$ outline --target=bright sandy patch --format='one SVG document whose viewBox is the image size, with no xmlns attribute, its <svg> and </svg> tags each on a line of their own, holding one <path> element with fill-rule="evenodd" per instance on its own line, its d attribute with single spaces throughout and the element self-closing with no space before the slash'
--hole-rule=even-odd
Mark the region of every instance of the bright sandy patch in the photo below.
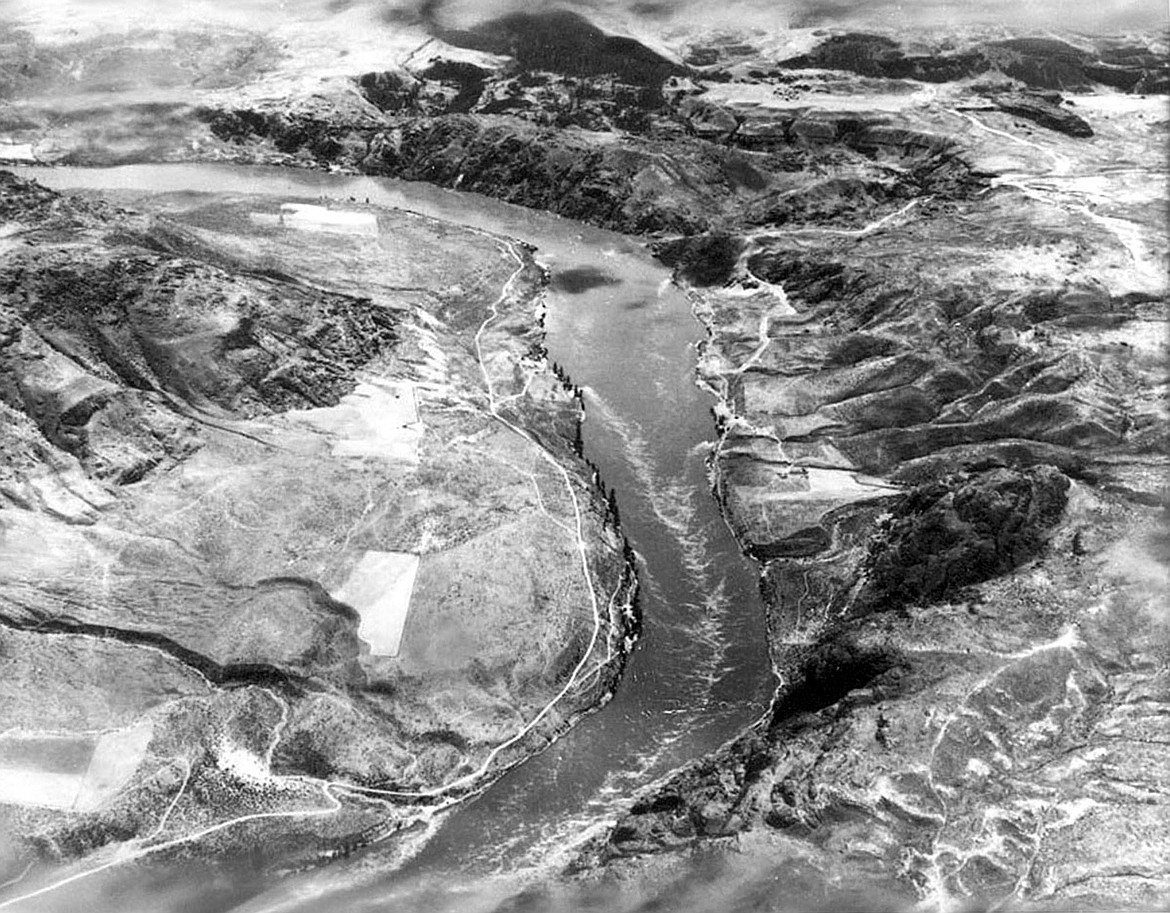
<svg viewBox="0 0 1170 913">
<path fill-rule="evenodd" d="M 361 617 L 358 635 L 370 645 L 373 655 L 394 657 L 398 654 L 420 560 L 418 555 L 396 552 L 367 551 L 354 567 L 344 585 L 334 594 L 334 598 L 353 607 Z"/>
<path fill-rule="evenodd" d="M 336 406 L 304 410 L 292 410 L 287 414 L 334 436 L 333 453 L 339 456 L 372 457 L 418 464 L 418 447 L 423 431 L 419 421 L 413 384 L 371 381 L 361 383 Z"/>
</svg>

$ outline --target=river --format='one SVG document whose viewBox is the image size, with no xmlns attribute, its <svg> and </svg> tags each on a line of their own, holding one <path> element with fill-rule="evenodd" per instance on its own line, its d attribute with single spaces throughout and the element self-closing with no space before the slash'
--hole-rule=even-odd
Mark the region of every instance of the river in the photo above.
<svg viewBox="0 0 1170 913">
<path fill-rule="evenodd" d="M 539 876 L 570 856 L 574 845 L 612 820 L 637 789 L 732 738 L 765 711 L 773 689 L 754 565 L 742 556 L 708 491 L 705 460 L 714 433 L 711 395 L 695 385 L 695 345 L 704 335 L 684 295 L 637 240 L 483 197 L 393 180 L 231 165 L 148 165 L 101 169 L 25 168 L 16 170 L 54 188 L 117 192 L 119 202 L 162 191 L 276 195 L 286 199 L 351 199 L 407 210 L 531 242 L 554 277 L 548 296 L 547 339 L 549 354 L 585 392 L 584 449 L 616 492 L 623 528 L 639 557 L 644 632 L 613 700 L 551 746 L 445 816 L 427 844 L 408 863 L 391 866 L 377 847 L 313 872 L 275 881 L 240 875 L 240 884 L 198 905 L 199 909 L 386 909 L 423 909 L 463 909 L 470 885 L 503 879 L 511 886 Z"/>
</svg>

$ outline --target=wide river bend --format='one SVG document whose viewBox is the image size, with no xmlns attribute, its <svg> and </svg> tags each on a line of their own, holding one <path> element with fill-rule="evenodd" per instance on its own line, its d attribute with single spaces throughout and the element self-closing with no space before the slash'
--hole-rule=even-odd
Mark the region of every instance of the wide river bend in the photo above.
<svg viewBox="0 0 1170 913">
<path fill-rule="evenodd" d="M 617 494 L 624 531 L 638 554 L 644 629 L 615 697 L 605 708 L 585 718 L 549 749 L 506 774 L 483 793 L 450 812 L 427 845 L 404 866 L 380 865 L 378 850 L 276 884 L 252 878 L 201 909 L 346 909 L 463 909 L 472 884 L 538 877 L 542 869 L 565 860 L 574 844 L 611 821 L 638 788 L 729 740 L 764 712 L 773 689 L 754 565 L 741 555 L 709 492 L 705 461 L 714 433 L 711 395 L 695 385 L 695 346 L 704 333 L 669 273 L 636 240 L 555 216 L 420 183 L 261 167 L 180 164 L 93 169 L 23 168 L 17 171 L 55 189 L 111 193 L 120 201 L 153 193 L 262 194 L 292 200 L 358 200 L 407 210 L 530 242 L 555 278 L 548 294 L 547 343 L 549 354 L 586 393 L 585 451 Z"/>
</svg>

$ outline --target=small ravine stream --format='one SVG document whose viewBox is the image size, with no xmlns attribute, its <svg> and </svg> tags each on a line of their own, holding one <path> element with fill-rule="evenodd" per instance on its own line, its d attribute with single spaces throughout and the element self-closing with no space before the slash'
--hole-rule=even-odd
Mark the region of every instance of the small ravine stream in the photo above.
<svg viewBox="0 0 1170 913">
<path fill-rule="evenodd" d="M 102 169 L 19 169 L 52 188 L 142 193 L 181 192 L 277 195 L 287 199 L 352 199 L 404 209 L 531 242 L 554 277 L 548 294 L 547 341 L 549 354 L 586 393 L 585 454 L 599 466 L 604 482 L 615 488 L 624 530 L 639 556 L 644 632 L 613 701 L 587 717 L 549 749 L 509 772 L 481 795 L 452 810 L 424 848 L 401 868 L 379 867 L 377 850 L 276 884 L 254 884 L 248 909 L 422 909 L 408 902 L 413 890 L 426 891 L 428 909 L 459 908 L 455 896 L 445 903 L 436 897 L 436 885 L 456 887 L 566 861 L 575 843 L 613 819 L 637 789 L 729 740 L 765 711 L 772 689 L 755 566 L 742 557 L 708 490 L 705 460 L 714 433 L 711 395 L 695 385 L 695 345 L 704 334 L 683 293 L 669 282 L 669 273 L 633 239 L 482 197 L 401 181 L 227 165 L 160 165 Z"/>
</svg>

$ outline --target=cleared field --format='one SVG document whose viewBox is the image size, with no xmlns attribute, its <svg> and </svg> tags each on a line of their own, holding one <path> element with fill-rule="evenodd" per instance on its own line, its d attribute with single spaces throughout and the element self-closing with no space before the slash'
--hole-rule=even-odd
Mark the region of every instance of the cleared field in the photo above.
<svg viewBox="0 0 1170 913">
<path fill-rule="evenodd" d="M 334 436 L 332 452 L 337 456 L 370 457 L 418 464 L 418 445 L 423 433 L 419 422 L 413 385 L 408 383 L 391 383 L 375 380 L 359 384 L 353 392 L 344 396 L 338 406 L 289 412 L 290 417 L 298 418 Z"/>
<path fill-rule="evenodd" d="M 368 551 L 359 560 L 335 598 L 352 606 L 361 616 L 358 635 L 369 644 L 374 655 L 392 657 L 397 656 L 410 605 L 411 597 L 419 565 L 419 555 L 399 552 Z"/>
<path fill-rule="evenodd" d="M 0 741 L 0 804 L 6 804 L 79 811 L 91 811 L 98 808 L 129 781 L 144 757 L 153 732 L 153 725 L 145 721 L 127 729 L 103 734 L 95 740 L 88 736 L 60 736 L 32 739 L 10 734 Z"/>
<path fill-rule="evenodd" d="M 378 236 L 377 218 L 373 213 L 333 210 L 319 205 L 296 203 L 283 203 L 278 214 L 254 212 L 250 214 L 251 220 L 261 225 L 285 227 L 294 230 Z"/>
</svg>

